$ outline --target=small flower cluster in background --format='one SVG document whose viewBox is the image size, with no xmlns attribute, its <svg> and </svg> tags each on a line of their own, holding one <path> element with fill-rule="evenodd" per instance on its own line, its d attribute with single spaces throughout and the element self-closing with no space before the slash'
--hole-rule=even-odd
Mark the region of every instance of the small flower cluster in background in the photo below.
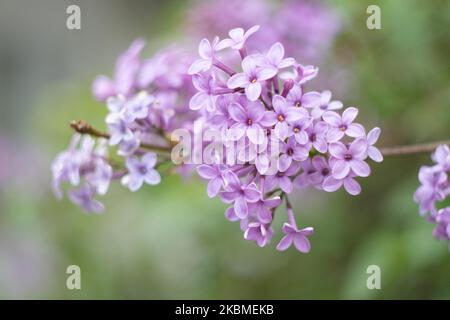
<svg viewBox="0 0 450 320">
<path fill-rule="evenodd" d="M 254 36 L 248 44 L 259 51 L 265 49 L 267 44 L 279 41 L 284 45 L 287 53 L 305 61 L 319 62 L 322 56 L 330 46 L 340 29 L 341 22 L 338 14 L 318 1 L 294 0 L 278 2 L 267 0 L 219 0 L 217 1 L 197 1 L 191 11 L 188 22 L 188 28 L 195 35 L 203 37 L 208 36 L 212 37 L 217 34 L 223 34 L 229 30 L 238 26 L 247 29 L 256 24 L 261 25 L 264 31 Z"/>
<path fill-rule="evenodd" d="M 450 194 L 450 181 L 448 175 L 450 172 L 450 148 L 446 145 L 439 145 L 432 155 L 432 159 L 434 162 L 434 166 L 421 166 L 418 177 L 421 184 L 415 193 L 414 198 L 419 204 L 421 215 L 426 216 L 428 221 L 436 224 L 433 233 L 434 237 L 440 240 L 450 241 L 450 206 L 439 208 L 440 203 L 446 200 Z"/>
<path fill-rule="evenodd" d="M 103 204 L 93 197 L 107 193 L 110 181 L 114 179 L 119 180 L 132 191 L 136 191 L 144 184 L 155 185 L 160 183 L 161 177 L 155 168 L 165 162 L 170 161 L 170 132 L 176 128 L 190 127 L 196 114 L 190 111 L 186 102 L 193 93 L 191 78 L 186 72 L 191 61 L 186 53 L 177 48 L 169 48 L 159 52 L 149 59 L 141 59 L 140 55 L 145 45 L 143 39 L 137 39 L 117 60 L 114 77 L 98 76 L 93 83 L 93 93 L 96 99 L 106 104 L 108 111 L 105 121 L 108 129 L 107 133 L 90 132 L 91 128 L 82 123 L 74 125 L 81 131 L 100 137 L 97 148 L 94 139 L 89 136 L 81 138 L 79 134 L 75 135 L 68 149 L 57 156 L 52 165 L 53 184 L 56 195 L 62 197 L 61 182 L 67 182 L 74 188 L 69 191 L 69 198 L 88 212 L 100 212 L 104 209 Z M 107 144 L 116 147 L 118 156 L 123 157 L 125 165 L 115 163 L 107 155 Z"/>
<path fill-rule="evenodd" d="M 227 148 L 226 153 L 217 153 L 215 164 L 201 164 L 197 169 L 200 176 L 209 181 L 207 191 L 210 197 L 218 196 L 231 206 L 226 210 L 226 217 L 232 221 L 239 221 L 246 240 L 254 240 L 261 247 L 269 243 L 273 235 L 272 223 L 276 209 L 285 201 L 287 212 L 287 220 L 282 230 L 285 235 L 277 246 L 277 250 L 286 250 L 292 243 L 300 252 L 309 252 L 310 246 L 308 238 L 314 230 L 310 227 L 300 229 L 297 225 L 289 198 L 295 187 L 300 189 L 309 186 L 330 192 L 343 188 L 352 195 L 360 194 L 361 188 L 356 178 L 369 176 L 371 171 L 366 161 L 368 157 L 377 162 L 384 160 L 381 152 L 374 146 L 380 133 L 380 128 L 374 128 L 366 134 L 366 129 L 360 124 L 355 122 L 359 109 L 352 107 L 346 108 L 340 115 L 337 111 L 343 108 L 343 103 L 333 99 L 330 91 L 315 92 L 306 90 L 307 83 L 316 77 L 319 68 L 298 63 L 295 59 L 285 56 L 284 46 L 278 41 L 262 51 L 253 51 L 246 42 L 258 32 L 259 26 L 254 26 L 247 30 L 236 28 L 229 31 L 229 37 L 220 41 L 216 36 L 211 43 L 208 39 L 201 40 L 198 51 L 200 57 L 191 64 L 188 72 L 193 75 L 193 81 L 197 92 L 190 101 L 190 108 L 200 113 L 203 125 L 220 131 L 225 147 L 237 143 L 237 148 Z M 235 62 L 225 63 L 221 56 L 234 57 Z M 228 162 L 230 152 L 238 160 L 234 165 Z M 240 66 L 239 71 L 232 68 L 236 65 Z"/>
</svg>

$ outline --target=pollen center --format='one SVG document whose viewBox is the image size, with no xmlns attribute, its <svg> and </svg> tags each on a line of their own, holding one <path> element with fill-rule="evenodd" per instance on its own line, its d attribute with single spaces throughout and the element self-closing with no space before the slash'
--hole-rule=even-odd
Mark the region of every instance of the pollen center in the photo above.
<svg viewBox="0 0 450 320">
<path fill-rule="evenodd" d="M 248 119 L 247 122 L 248 125 L 252 125 L 253 124 L 253 120 L 252 119 Z"/>
<path fill-rule="evenodd" d="M 293 130 L 295 134 L 296 133 L 300 132 L 300 129 L 297 127 L 296 126 Z"/>
<path fill-rule="evenodd" d="M 347 130 L 347 126 L 345 125 L 341 125 L 339 128 L 339 130 L 343 132 Z"/>
<path fill-rule="evenodd" d="M 277 118 L 279 122 L 283 122 L 285 120 L 284 116 L 280 114 L 280 116 L 279 114 Z"/>
<path fill-rule="evenodd" d="M 350 154 L 345 154 L 344 159 L 348 161 L 351 160 L 352 160 L 352 155 Z"/>
<path fill-rule="evenodd" d="M 258 79 L 254 78 L 251 80 L 251 84 L 252 82 L 253 84 L 257 82 L 257 80 Z"/>
<path fill-rule="evenodd" d="M 296 107 L 301 107 L 301 102 L 299 101 L 298 100 L 295 104 Z"/>
</svg>

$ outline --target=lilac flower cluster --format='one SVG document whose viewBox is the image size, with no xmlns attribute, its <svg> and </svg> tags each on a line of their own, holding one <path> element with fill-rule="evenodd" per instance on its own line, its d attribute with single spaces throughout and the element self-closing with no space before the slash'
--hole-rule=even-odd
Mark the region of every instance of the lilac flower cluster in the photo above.
<svg viewBox="0 0 450 320">
<path fill-rule="evenodd" d="M 266 245 L 273 236 L 272 223 L 275 211 L 285 199 L 288 219 L 282 230 L 285 235 L 277 246 L 277 250 L 286 250 L 292 243 L 300 252 L 307 252 L 311 249 L 308 238 L 313 232 L 313 228 L 298 229 L 288 196 L 296 188 L 312 187 L 329 192 L 343 188 L 352 195 L 360 194 L 361 188 L 356 178 L 369 176 L 371 171 L 366 161 L 368 157 L 378 162 L 384 159 L 375 145 L 381 130 L 376 127 L 366 134 L 365 128 L 355 121 L 359 109 L 352 107 L 347 108 L 340 114 L 336 111 L 344 107 L 340 101 L 334 100 L 330 91 L 317 92 L 306 90 L 306 84 L 318 75 L 318 68 L 310 65 L 302 65 L 292 58 L 286 57 L 283 45 L 277 41 L 265 51 L 250 51 L 247 41 L 258 31 L 259 26 L 254 26 L 249 29 L 235 28 L 228 33 L 230 37 L 220 41 L 216 36 L 212 42 L 202 39 L 198 49 L 200 58 L 194 61 L 189 68 L 197 92 L 190 101 L 190 108 L 197 111 L 201 116 L 199 120 L 207 127 L 218 131 L 226 150 L 215 154 L 214 163 L 198 165 L 197 171 L 202 178 L 208 180 L 208 196 L 213 197 L 219 195 L 222 201 L 231 205 L 226 211 L 226 217 L 233 222 L 239 220 L 245 239 L 254 241 L 261 247 Z M 223 56 L 230 58 L 232 54 L 237 62 L 224 63 Z M 237 161 L 230 162 L 230 156 Z"/>
<path fill-rule="evenodd" d="M 104 208 L 103 204 L 94 198 L 95 194 L 103 195 L 107 192 L 113 175 L 113 169 L 106 159 L 108 155 L 107 141 L 103 139 L 97 142 L 89 136 L 83 136 L 75 133 L 67 150 L 60 153 L 55 159 L 52 164 L 53 184 L 53 189 L 55 194 L 58 198 L 62 198 L 63 194 L 61 186 L 61 182 L 67 182 L 76 188 L 69 191 L 69 196 L 72 201 L 89 212 L 100 213 Z"/>
<path fill-rule="evenodd" d="M 61 182 L 68 182 L 73 186 L 80 187 L 69 192 L 71 200 L 89 212 L 101 212 L 104 206 L 93 196 L 105 194 L 112 179 L 121 179 L 122 184 L 132 191 L 136 191 L 144 184 L 155 185 L 160 183 L 161 177 L 155 167 L 164 162 L 168 162 L 171 148 L 170 134 L 175 128 L 190 127 L 196 114 L 190 110 L 185 102 L 193 93 L 191 78 L 186 72 L 191 61 L 188 55 L 176 48 L 169 48 L 159 52 L 149 59 L 141 59 L 140 55 L 145 45 L 143 39 L 138 39 L 117 59 L 114 77 L 98 76 L 92 86 L 94 96 L 100 101 L 106 103 L 108 111 L 105 121 L 109 132 L 100 135 L 99 147 L 95 148 L 95 140 L 88 136 L 81 139 L 77 133 L 68 149 L 57 156 L 52 165 L 54 191 L 58 197 L 62 197 Z M 118 156 L 125 158 L 121 163 L 114 163 L 107 155 L 107 144 L 116 148 Z M 154 151 L 158 151 L 158 157 Z"/>
<path fill-rule="evenodd" d="M 436 239 L 450 241 L 450 206 L 439 208 L 439 204 L 447 198 L 450 194 L 450 180 L 448 176 L 450 172 L 450 148 L 446 145 L 439 145 L 432 155 L 432 159 L 434 162 L 434 166 L 421 166 L 418 177 L 421 184 L 414 195 L 415 201 L 419 203 L 420 209 L 420 214 L 426 216 L 428 221 L 436 224 L 433 234 Z"/>
<path fill-rule="evenodd" d="M 194 35 L 207 36 L 213 36 L 217 34 L 222 34 L 235 27 L 240 26 L 247 29 L 256 24 L 261 25 L 264 31 L 254 36 L 249 44 L 254 48 L 261 50 L 265 48 L 266 44 L 278 41 L 283 43 L 288 54 L 310 61 L 318 62 L 323 54 L 327 51 L 340 28 L 341 24 L 339 15 L 319 1 L 293 0 L 278 2 L 267 0 L 219 0 L 215 1 L 198 1 L 191 11 L 188 22 L 188 27 Z"/>
</svg>

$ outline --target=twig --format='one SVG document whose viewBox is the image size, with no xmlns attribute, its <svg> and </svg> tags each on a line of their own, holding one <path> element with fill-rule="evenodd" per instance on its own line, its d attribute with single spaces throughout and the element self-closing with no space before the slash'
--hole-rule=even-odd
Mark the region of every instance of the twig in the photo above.
<svg viewBox="0 0 450 320">
<path fill-rule="evenodd" d="M 77 132 L 81 134 L 87 134 L 96 137 L 100 138 L 109 139 L 110 137 L 109 133 L 102 132 L 96 129 L 84 120 L 80 120 L 76 121 L 70 122 L 70 127 Z M 171 148 L 169 147 L 140 143 L 140 147 L 147 150 L 156 152 L 171 153 Z"/>
<path fill-rule="evenodd" d="M 390 147 L 380 148 L 381 153 L 385 156 L 393 156 L 413 154 L 422 153 L 427 153 L 431 152 L 435 150 L 437 146 L 444 144 L 450 146 L 450 141 L 439 141 L 441 142 L 436 142 L 419 144 L 402 146 L 398 146 Z"/>
</svg>

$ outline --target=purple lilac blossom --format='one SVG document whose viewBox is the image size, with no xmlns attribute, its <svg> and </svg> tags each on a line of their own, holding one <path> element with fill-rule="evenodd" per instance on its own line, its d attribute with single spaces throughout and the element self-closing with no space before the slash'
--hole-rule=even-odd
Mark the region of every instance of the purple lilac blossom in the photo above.
<svg viewBox="0 0 450 320">
<path fill-rule="evenodd" d="M 351 195 L 358 195 L 362 191 L 357 179 L 370 175 L 370 166 L 364 161 L 369 157 L 377 161 L 382 161 L 381 152 L 374 146 L 381 131 L 376 127 L 367 134 L 363 126 L 354 122 L 358 114 L 358 108 L 349 107 L 341 114 L 336 111 L 343 107 L 342 101 L 332 100 L 331 90 L 313 91 L 306 89 L 305 83 L 310 83 L 318 75 L 318 67 L 302 64 L 293 59 L 284 57 L 284 46 L 281 42 L 267 43 L 266 50 L 256 51 L 250 45 L 253 38 L 258 36 L 258 32 L 245 33 L 245 28 L 237 28 L 230 33 L 230 38 L 218 43 L 223 55 L 234 57 L 235 61 L 223 60 L 216 55 L 207 70 L 197 68 L 198 61 L 193 63 L 191 70 L 200 70 L 192 76 L 195 83 L 200 79 L 220 79 L 228 84 L 229 91 L 216 81 L 207 82 L 208 86 L 196 84 L 197 96 L 201 95 L 204 104 L 214 104 L 209 108 L 198 108 L 199 121 L 210 130 L 218 130 L 222 145 L 226 147 L 218 166 L 201 165 L 197 167 L 200 176 L 208 181 L 207 195 L 213 197 L 219 194 L 222 201 L 231 205 L 224 214 L 229 221 L 239 221 L 245 239 L 254 241 L 260 246 L 268 245 L 274 233 L 272 224 L 277 210 L 286 198 L 288 221 L 283 228 L 284 236 L 278 246 L 278 250 L 286 250 L 292 243 L 299 252 L 310 252 L 310 244 L 308 237 L 314 232 L 312 227 L 298 228 L 287 198 L 295 189 L 309 187 L 332 193 L 342 188 Z M 232 66 L 240 66 L 241 70 L 230 72 Z M 226 149 L 237 144 L 237 149 Z M 446 157 L 440 154 L 439 159 Z"/>
<path fill-rule="evenodd" d="M 374 145 L 379 135 L 379 129 L 375 128 L 366 136 L 364 127 L 353 123 L 359 111 L 355 108 L 349 108 L 341 115 L 333 112 L 343 107 L 342 102 L 331 99 L 331 91 L 308 91 L 318 73 L 318 67 L 308 64 L 303 64 L 293 58 L 285 58 L 285 46 L 275 39 L 265 40 L 260 48 L 250 46 L 262 33 L 259 27 L 252 24 L 229 30 L 229 37 L 221 41 L 216 35 L 211 42 L 205 38 L 199 42 L 197 61 L 181 51 L 171 48 L 159 52 L 151 59 L 141 60 L 142 40 L 136 41 L 118 60 L 114 80 L 99 77 L 93 87 L 97 99 L 107 103 L 108 113 L 105 120 L 109 131 L 102 136 L 109 138 L 109 147 L 115 147 L 119 156 L 124 158 L 120 164 L 111 164 L 106 151 L 108 143 L 100 141 L 101 149 L 95 148 L 96 140 L 85 138 L 80 146 L 77 135 L 69 149 L 58 156 L 53 165 L 54 187 L 56 193 L 62 196 L 61 183 L 66 181 L 78 188 L 68 192 L 72 201 L 90 211 L 97 212 L 104 208 L 93 196 L 106 193 L 111 180 L 120 180 L 132 191 L 136 191 L 145 183 L 152 185 L 158 184 L 162 178 L 156 169 L 168 155 L 157 155 L 147 150 L 171 150 L 170 134 L 176 129 L 183 128 L 192 134 L 199 124 L 218 133 L 221 145 L 226 147 L 225 152 L 212 153 L 213 165 L 200 164 L 197 169 L 200 176 L 208 181 L 207 194 L 211 197 L 218 195 L 223 202 L 230 204 L 225 214 L 230 221 L 239 221 L 245 239 L 255 241 L 260 247 L 268 244 L 274 234 L 272 224 L 277 210 L 285 200 L 288 221 L 283 228 L 284 236 L 278 246 L 278 250 L 285 250 L 292 244 L 301 252 L 310 252 L 310 243 L 308 237 L 313 231 L 312 227 L 298 229 L 288 197 L 298 188 L 310 187 L 331 192 L 342 188 L 352 195 L 360 194 L 361 188 L 356 179 L 370 175 L 370 168 L 365 161 L 368 157 L 377 161 L 382 161 L 381 153 Z M 184 175 L 193 167 L 184 153 L 178 173 Z M 439 164 L 448 158 L 444 151 L 435 156 Z M 208 148 L 212 144 L 202 141 L 202 148 Z M 430 199 L 429 192 L 425 189 L 424 194 Z M 425 180 L 431 179 L 427 174 Z"/>
<path fill-rule="evenodd" d="M 113 79 L 102 75 L 95 79 L 92 87 L 94 96 L 101 102 L 105 102 L 107 113 L 105 120 L 108 140 L 100 138 L 96 141 L 93 137 L 75 134 L 68 149 L 57 156 L 52 164 L 53 183 L 52 184 L 55 195 L 60 199 L 63 195 L 62 183 L 68 183 L 72 188 L 68 190 L 69 198 L 88 212 L 103 212 L 104 206 L 95 197 L 106 193 L 112 180 L 120 180 L 132 191 L 139 189 L 144 182 L 151 185 L 159 184 L 161 178 L 156 169 L 157 161 L 166 161 L 145 149 L 145 145 L 150 144 L 160 148 L 171 148 L 168 139 L 172 130 L 181 127 L 189 127 L 198 115 L 190 110 L 186 102 L 194 93 L 191 77 L 186 73 L 193 59 L 182 50 L 176 47 L 171 47 L 161 50 L 149 59 L 142 59 L 140 56 L 145 44 L 142 39 L 138 39 L 118 58 Z M 108 155 L 108 144 L 115 148 L 122 161 L 111 160 Z M 197 85 L 197 90 L 202 87 Z"/>
<path fill-rule="evenodd" d="M 427 221 L 437 224 L 433 231 L 433 235 L 436 239 L 448 241 L 450 240 L 450 206 L 444 207 L 440 204 L 450 196 L 450 181 L 449 177 L 450 167 L 450 149 L 448 145 L 439 145 L 431 156 L 434 162 L 434 166 L 421 166 L 418 177 L 421 184 L 416 191 L 414 195 L 414 200 L 419 203 L 420 214 L 426 217 Z M 450 249 L 450 242 L 449 243 L 449 251 Z"/>
</svg>

